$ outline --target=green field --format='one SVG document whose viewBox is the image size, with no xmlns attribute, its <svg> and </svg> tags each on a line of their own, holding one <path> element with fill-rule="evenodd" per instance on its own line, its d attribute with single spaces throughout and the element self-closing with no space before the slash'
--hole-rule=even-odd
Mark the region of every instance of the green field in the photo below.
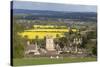
<svg viewBox="0 0 100 67">
<path fill-rule="evenodd" d="M 14 66 L 25 65 L 36 65 L 49 64 L 53 64 L 66 63 L 70 63 L 79 62 L 83 62 L 96 61 L 98 59 L 96 58 L 88 57 L 84 58 L 80 58 L 72 57 L 74 58 L 70 57 L 58 58 L 59 59 L 55 58 L 51 59 L 52 58 L 44 57 L 40 57 L 38 58 L 29 58 L 17 59 L 13 59 L 13 64 Z"/>
</svg>

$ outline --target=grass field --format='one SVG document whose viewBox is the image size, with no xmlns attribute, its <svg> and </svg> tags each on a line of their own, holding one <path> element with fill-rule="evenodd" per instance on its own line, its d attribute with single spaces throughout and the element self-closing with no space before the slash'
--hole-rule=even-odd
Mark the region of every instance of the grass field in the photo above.
<svg viewBox="0 0 100 67">
<path fill-rule="evenodd" d="M 70 57 L 58 58 L 59 59 L 55 58 L 51 59 L 52 58 L 45 57 L 41 57 L 39 58 L 29 58 L 17 59 L 13 59 L 13 65 L 16 66 L 22 65 L 20 66 L 25 65 L 38 65 L 49 64 L 53 64 L 66 63 L 70 63 L 79 62 L 83 62 L 96 61 L 98 59 L 90 57 L 82 58 L 74 58 Z"/>
</svg>

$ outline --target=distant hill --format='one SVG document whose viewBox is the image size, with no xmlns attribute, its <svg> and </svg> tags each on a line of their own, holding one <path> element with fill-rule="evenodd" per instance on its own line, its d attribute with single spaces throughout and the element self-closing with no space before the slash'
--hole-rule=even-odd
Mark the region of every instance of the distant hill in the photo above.
<svg viewBox="0 0 100 67">
<path fill-rule="evenodd" d="M 26 19 L 33 19 L 35 17 L 40 17 L 53 18 L 57 18 L 70 19 L 74 19 L 87 20 L 96 21 L 97 19 L 96 20 L 97 16 L 97 13 L 95 12 L 69 12 L 59 11 L 55 11 L 41 10 L 32 10 L 18 9 L 13 9 L 13 14 L 14 16 L 19 15 L 28 15 L 23 18 Z"/>
</svg>

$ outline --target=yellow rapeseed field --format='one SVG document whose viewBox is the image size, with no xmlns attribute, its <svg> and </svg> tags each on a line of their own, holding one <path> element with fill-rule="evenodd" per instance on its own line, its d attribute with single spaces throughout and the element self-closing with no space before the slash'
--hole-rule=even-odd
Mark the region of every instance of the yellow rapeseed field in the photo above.
<svg viewBox="0 0 100 67">
<path fill-rule="evenodd" d="M 39 29 L 38 27 L 37 29 L 38 26 L 34 26 L 35 28 L 27 30 L 24 30 L 24 32 L 18 32 L 18 36 L 19 34 L 22 38 L 23 37 L 27 36 L 28 39 L 34 39 L 38 36 L 39 39 L 42 39 L 48 35 L 53 37 L 51 38 L 56 38 L 58 34 L 60 38 L 61 37 L 64 37 L 64 33 L 69 32 L 69 29 L 66 28 L 56 29 L 55 28 L 53 29 L 53 26 L 44 26 L 44 29 L 43 26 L 39 26 Z M 77 29 L 72 29 L 73 32 L 77 32 Z M 47 28 L 49 27 L 52 27 L 51 29 Z M 64 27 L 63 25 L 62 27 Z M 45 30 L 45 28 L 46 28 L 46 29 Z"/>
</svg>

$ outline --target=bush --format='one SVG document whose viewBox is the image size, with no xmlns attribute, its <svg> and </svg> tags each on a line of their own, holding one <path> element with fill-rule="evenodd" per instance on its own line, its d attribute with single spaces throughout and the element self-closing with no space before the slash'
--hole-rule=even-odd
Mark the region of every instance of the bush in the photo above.
<svg viewBox="0 0 100 67">
<path fill-rule="evenodd" d="M 97 47 L 93 47 L 92 52 L 92 54 L 97 56 Z"/>
</svg>

